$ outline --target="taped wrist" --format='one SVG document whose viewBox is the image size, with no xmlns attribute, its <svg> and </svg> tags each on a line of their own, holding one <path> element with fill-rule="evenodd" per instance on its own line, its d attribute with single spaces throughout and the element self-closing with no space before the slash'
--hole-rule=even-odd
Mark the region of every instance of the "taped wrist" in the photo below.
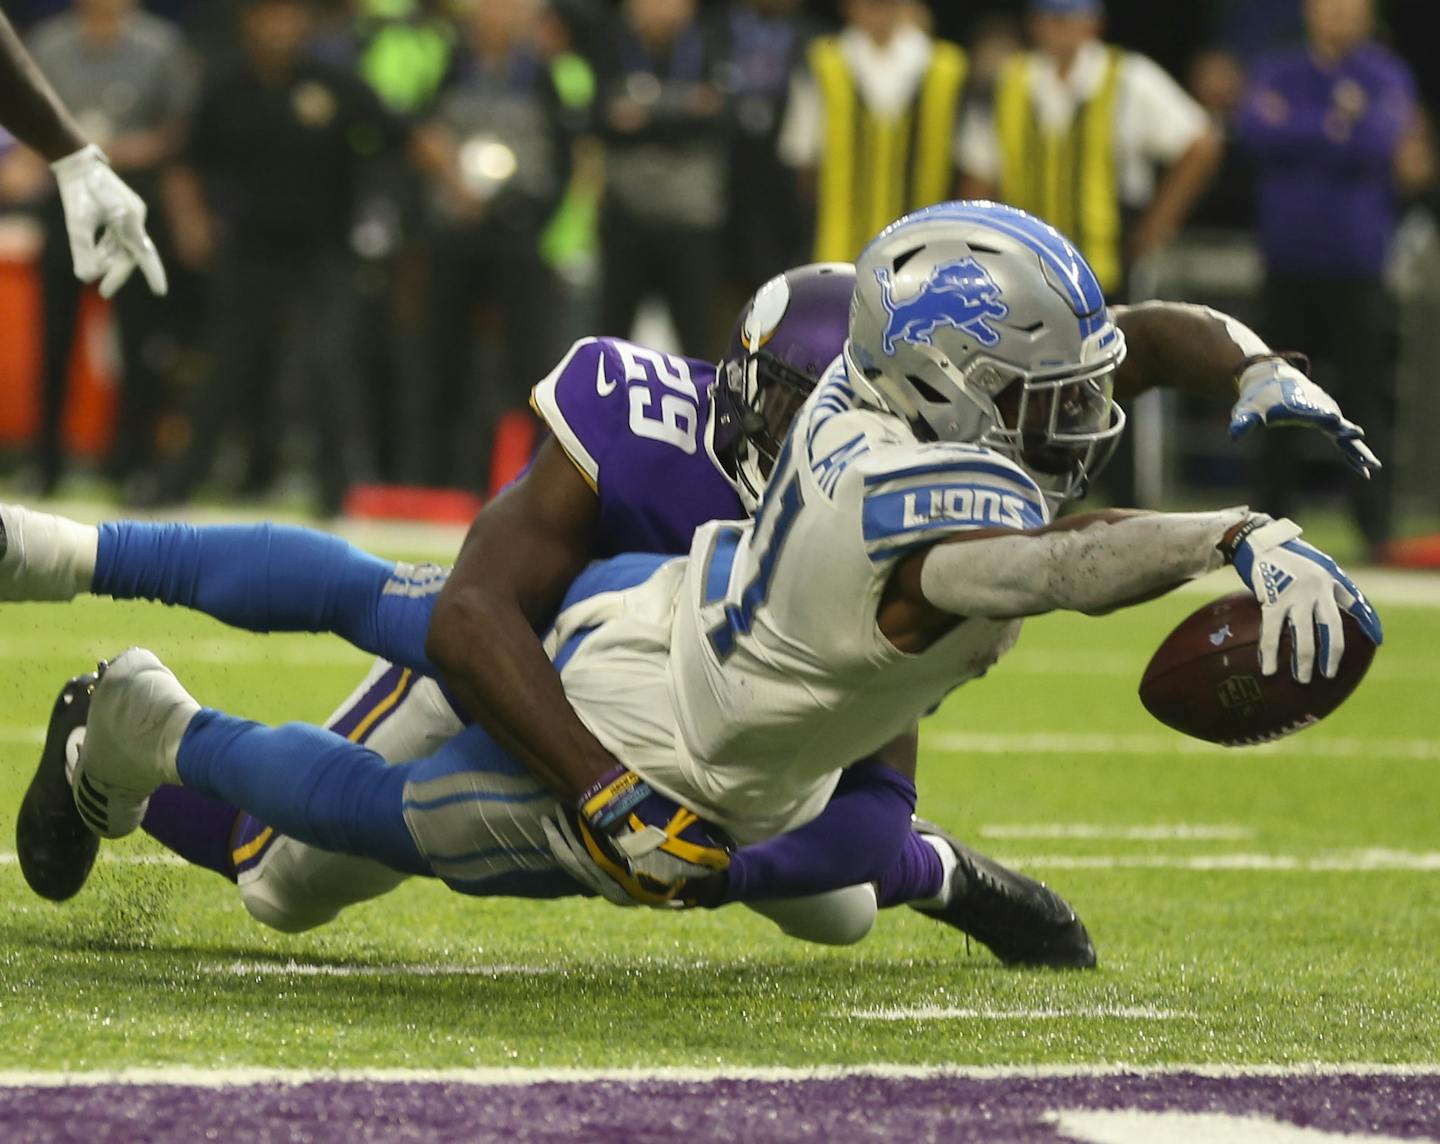
<svg viewBox="0 0 1440 1144">
<path fill-rule="evenodd" d="M 1249 355 L 1240 362 L 1232 375 L 1238 393 L 1242 393 L 1249 385 L 1266 380 L 1272 375 L 1275 366 L 1268 364 L 1277 362 L 1291 365 L 1306 376 L 1310 375 L 1310 362 L 1308 356 L 1297 351 L 1269 351 Z"/>
<path fill-rule="evenodd" d="M 1206 513 L 1150 513 L 1109 521 L 1097 521 L 1083 528 L 1006 536 L 937 545 L 928 552 L 921 570 L 921 590 L 928 603 L 956 615 L 989 618 L 1017 618 L 1058 610 L 1100 613 L 1217 569 L 1225 563 L 1219 545 L 1227 531 L 1250 516 L 1245 507 Z"/>
</svg>

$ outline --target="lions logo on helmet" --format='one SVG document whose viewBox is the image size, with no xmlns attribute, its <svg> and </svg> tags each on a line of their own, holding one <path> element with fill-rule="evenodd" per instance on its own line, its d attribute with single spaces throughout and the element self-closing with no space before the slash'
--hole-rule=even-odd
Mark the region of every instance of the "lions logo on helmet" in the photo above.
<svg viewBox="0 0 1440 1144">
<path fill-rule="evenodd" d="M 1080 496 L 1108 458 L 1125 423 L 1124 412 L 1113 400 L 1113 377 L 1125 354 L 1124 336 L 1113 322 L 1098 280 L 1074 244 L 1043 221 L 1015 208 L 988 202 L 952 202 L 922 208 L 887 227 L 860 255 L 846 357 L 848 374 L 883 407 L 907 421 L 920 441 L 960 441 L 990 448 L 1025 467 L 1054 506 Z"/>
<path fill-rule="evenodd" d="M 933 345 L 933 334 L 942 326 L 954 327 L 969 334 L 982 345 L 989 347 L 999 344 L 1001 334 L 986 322 L 1006 320 L 1010 309 L 1001 299 L 1001 290 L 989 273 L 972 256 L 938 266 L 916 294 L 900 302 L 895 302 L 889 270 L 882 267 L 874 271 L 881 288 L 881 302 L 889 318 L 885 327 L 882 345 L 885 354 L 893 356 L 897 339 Z"/>
</svg>

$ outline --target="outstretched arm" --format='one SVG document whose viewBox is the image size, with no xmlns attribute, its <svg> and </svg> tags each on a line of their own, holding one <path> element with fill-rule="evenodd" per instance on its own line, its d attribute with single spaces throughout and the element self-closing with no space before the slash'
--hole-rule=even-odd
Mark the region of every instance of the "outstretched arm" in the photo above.
<svg viewBox="0 0 1440 1144">
<path fill-rule="evenodd" d="M 1359 590 L 1328 556 L 1299 539 L 1299 526 L 1237 508 L 1208 513 L 1175 514 L 1114 510 L 1071 517 L 1043 528 L 1008 532 L 981 530 L 959 534 L 902 560 L 894 573 L 879 615 L 881 631 L 902 650 L 917 651 L 943 631 L 942 615 L 952 627 L 956 617 L 1012 619 L 1063 609 L 1095 615 L 1147 600 L 1229 562 L 1262 608 L 1261 667 L 1264 674 L 1275 673 L 1281 632 L 1288 626 L 1294 637 L 1296 679 L 1309 682 L 1318 652 L 1323 675 L 1334 676 L 1345 646 L 1339 611 L 1351 612 L 1373 643 L 1381 640 L 1380 621 Z"/>
<path fill-rule="evenodd" d="M 17 138 L 52 163 L 86 146 L 87 140 L 72 116 L 31 59 L 6 16 L 0 11 L 0 121 Z"/>
<path fill-rule="evenodd" d="M 1274 352 L 1251 328 L 1231 316 L 1204 306 L 1170 302 L 1150 302 L 1114 310 L 1116 322 L 1126 337 L 1127 357 L 1116 373 L 1116 398 L 1123 403 L 1152 388 L 1163 387 L 1232 402 L 1230 434 L 1236 440 L 1257 426 L 1312 428 L 1331 438 L 1348 464 L 1364 477 L 1381 464 L 1363 440 L 1363 429 L 1344 417 L 1337 403 L 1307 376 L 1303 354 Z"/>
</svg>

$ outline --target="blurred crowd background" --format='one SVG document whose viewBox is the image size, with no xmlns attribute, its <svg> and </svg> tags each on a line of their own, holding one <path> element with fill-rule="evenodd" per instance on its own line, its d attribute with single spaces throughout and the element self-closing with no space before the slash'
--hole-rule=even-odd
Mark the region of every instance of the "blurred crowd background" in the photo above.
<svg viewBox="0 0 1440 1144">
<path fill-rule="evenodd" d="M 50 495 L 77 474 L 99 474 L 133 508 L 178 504 L 210 489 L 259 497 L 299 481 L 324 516 L 378 484 L 490 491 L 522 466 L 535 441 L 525 396 L 578 335 L 626 335 L 700 358 L 718 358 L 744 297 L 786 265 L 852 257 L 882 224 L 919 204 L 956 196 L 1001 198 L 1042 214 L 1079 241 L 1116 303 L 1162 297 L 1209 303 L 1240 315 L 1279 348 L 1302 350 L 1388 463 L 1384 478 L 1363 485 L 1293 432 L 1231 449 L 1222 410 L 1167 394 L 1147 395 L 1132 412 L 1135 433 L 1102 492 L 1113 501 L 1174 504 L 1222 486 L 1259 507 L 1289 513 L 1305 498 L 1348 499 L 1370 556 L 1380 560 L 1403 523 L 1435 514 L 1440 462 L 1427 430 L 1440 414 L 1433 363 L 1440 357 L 1440 246 L 1433 118 L 1440 85 L 1427 35 L 1434 0 L 935 0 L 348 0 L 9 0 L 5 8 L 51 81 L 119 172 L 150 204 L 150 226 L 172 276 L 170 296 L 156 299 L 136 279 L 108 306 L 74 281 L 57 196 L 45 165 L 0 133 L 0 467 L 34 495 Z"/>
</svg>

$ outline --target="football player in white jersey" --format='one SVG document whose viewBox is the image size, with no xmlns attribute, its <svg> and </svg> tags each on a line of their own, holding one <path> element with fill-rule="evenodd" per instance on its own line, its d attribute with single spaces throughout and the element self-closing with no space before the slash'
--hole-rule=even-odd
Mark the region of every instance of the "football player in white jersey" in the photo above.
<svg viewBox="0 0 1440 1144">
<path fill-rule="evenodd" d="M 1348 579 L 1289 526 L 1237 510 L 1213 514 L 1093 514 L 1050 525 L 1049 510 L 1082 488 L 1123 423 L 1108 386 L 1125 347 L 1081 258 L 1058 234 L 1027 216 L 988 205 L 956 204 L 902 219 L 866 251 L 847 353 L 800 413 L 755 523 L 702 529 L 688 558 L 584 574 L 549 640 L 571 701 L 599 740 L 650 784 L 748 841 L 770 837 L 810 821 L 829 798 L 857 744 L 881 744 L 1009 648 L 1022 616 L 1062 607 L 1098 612 L 1146 597 L 1231 559 L 1251 586 L 1290 578 L 1266 605 L 1266 670 L 1273 671 L 1279 627 L 1291 621 L 1297 634 L 1297 675 L 1310 677 L 1318 634 L 1322 671 L 1332 672 L 1342 649 L 1337 608 L 1350 609 L 1378 641 L 1378 621 Z M 347 771 L 376 797 L 334 820 L 317 821 L 292 799 L 295 773 L 285 735 L 198 708 L 154 657 L 133 651 L 117 660 L 99 684 L 79 768 L 109 807 L 101 828 L 119 834 L 155 783 L 178 780 L 250 807 L 291 833 L 465 885 L 455 847 L 519 849 L 482 804 L 498 790 L 495 759 L 479 736 L 463 732 L 446 758 L 401 767 L 379 785 L 361 750 L 309 740 L 303 751 L 324 761 L 320 785 Z M 556 859 L 581 878 L 598 873 L 595 848 L 533 781 L 505 771 L 507 817 L 523 839 L 548 838 Z M 516 800 L 525 801 L 528 829 L 516 824 Z M 284 757 L 284 783 L 264 777 Z"/>
</svg>

